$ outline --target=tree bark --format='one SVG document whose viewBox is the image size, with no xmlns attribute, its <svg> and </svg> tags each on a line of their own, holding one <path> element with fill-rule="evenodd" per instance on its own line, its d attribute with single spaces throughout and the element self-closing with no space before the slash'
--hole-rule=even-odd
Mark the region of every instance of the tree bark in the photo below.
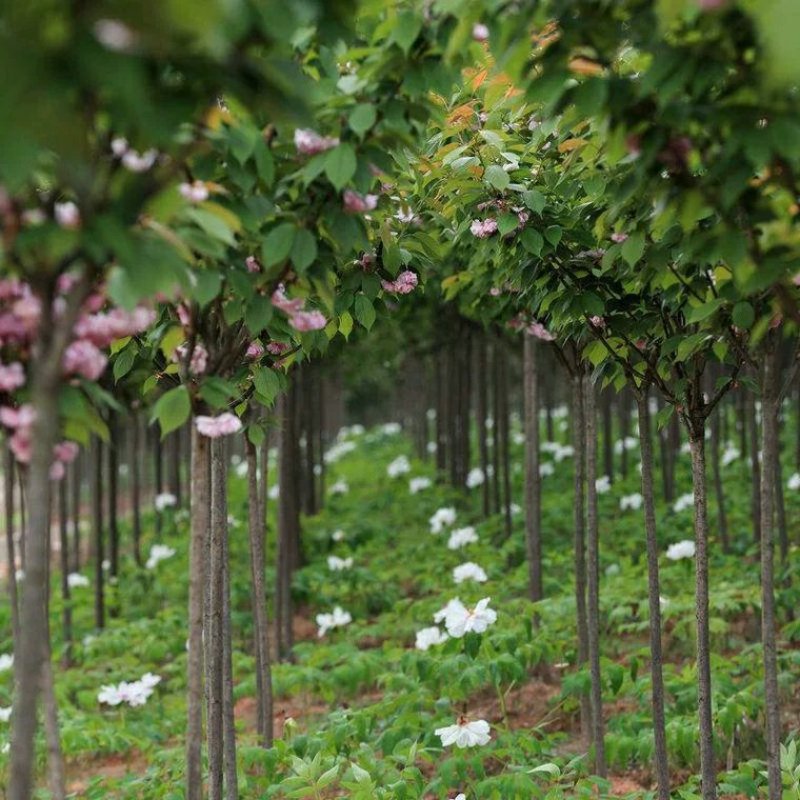
<svg viewBox="0 0 800 800">
<path fill-rule="evenodd" d="M 20 639 L 20 624 L 18 590 L 16 579 L 16 547 L 14 537 L 15 528 L 14 519 L 14 481 L 15 465 L 13 455 L 6 442 L 4 457 L 4 493 L 5 525 L 8 571 L 8 586 L 12 620 L 12 628 L 13 640 L 16 646 Z"/>
<path fill-rule="evenodd" d="M 765 338 L 763 353 L 761 382 L 762 398 L 762 412 L 761 441 L 762 463 L 760 487 L 760 529 L 762 617 L 762 637 L 764 670 L 766 739 L 769 800 L 781 800 L 782 792 L 780 761 L 780 723 L 774 587 L 774 509 L 776 486 L 776 469 L 779 452 L 778 424 L 780 385 L 780 371 L 778 343 L 774 332 L 769 332 Z"/>
<path fill-rule="evenodd" d="M 719 535 L 723 552 L 728 553 L 730 548 L 724 490 L 721 472 L 720 453 L 720 410 L 713 414 L 711 422 L 712 470 L 717 511 Z"/>
<path fill-rule="evenodd" d="M 534 602 L 541 600 L 543 596 L 541 558 L 541 480 L 539 472 L 539 396 L 537 352 L 538 346 L 533 336 L 525 335 L 523 357 L 524 428 L 525 442 L 525 490 L 526 538 L 529 579 L 529 595 Z M 484 485 L 488 487 L 488 480 Z"/>
<path fill-rule="evenodd" d="M 584 444 L 586 457 L 587 519 L 587 572 L 588 594 L 587 639 L 591 681 L 592 736 L 595 754 L 595 773 L 604 778 L 607 772 L 604 743 L 604 728 L 600 655 L 599 565 L 599 523 L 596 485 L 597 473 L 597 443 L 595 387 L 587 375 L 584 379 Z"/>
<path fill-rule="evenodd" d="M 109 542 L 109 577 L 111 582 L 116 582 L 119 572 L 119 537 L 118 514 L 118 486 L 120 433 L 117 416 L 114 412 L 111 412 L 109 420 L 110 439 L 108 447 L 108 498 Z M 119 610 L 117 606 L 119 593 L 112 593 L 112 598 L 115 598 L 113 606 L 110 610 L 111 616 L 118 616 Z"/>
<path fill-rule="evenodd" d="M 81 497 L 83 457 L 80 452 L 71 466 L 71 504 L 72 526 L 72 548 L 73 558 L 71 570 L 75 572 L 80 572 L 82 562 L 81 541 Z"/>
<path fill-rule="evenodd" d="M 52 800 L 66 800 L 66 788 L 64 766 L 60 740 L 57 702 L 54 687 L 54 680 L 49 642 L 43 644 L 46 650 L 42 674 L 42 685 L 45 735 L 47 751 L 47 760 L 48 782 Z"/>
<path fill-rule="evenodd" d="M 704 800 L 716 800 L 716 773 L 713 734 L 711 669 L 710 664 L 709 599 L 707 491 L 705 455 L 705 424 L 701 416 L 690 419 L 689 432 L 692 461 L 692 472 L 694 495 L 695 563 L 696 577 L 695 595 L 697 636 L 698 705 L 701 773 L 701 795 Z"/>
<path fill-rule="evenodd" d="M 257 729 L 264 748 L 271 747 L 273 739 L 273 705 L 269 637 L 264 570 L 265 572 L 266 508 L 259 495 L 257 472 L 257 450 L 255 445 L 247 438 L 246 445 L 248 472 L 248 512 L 253 617 L 254 621 L 254 650 L 256 658 L 257 700 Z M 267 464 L 265 460 L 261 465 L 262 473 L 267 471 Z"/>
<path fill-rule="evenodd" d="M 753 540 L 758 544 L 761 540 L 761 498 L 760 485 L 761 463 L 759 457 L 759 442 L 758 421 L 756 411 L 755 398 L 751 391 L 747 395 L 748 414 L 747 418 L 752 478 L 751 503 L 751 508 L 753 527 Z"/>
<path fill-rule="evenodd" d="M 476 416 L 477 438 L 480 467 L 484 476 L 484 481 L 481 488 L 483 516 L 488 517 L 491 511 L 491 506 L 489 466 L 489 454 L 487 438 L 486 423 L 488 412 L 488 370 L 485 339 L 482 331 L 476 338 L 475 354 L 476 366 Z"/>
<path fill-rule="evenodd" d="M 130 471 L 131 479 L 132 530 L 133 550 L 135 562 L 140 568 L 143 564 L 141 549 L 141 507 L 140 439 L 140 423 L 138 415 L 134 412 L 131 419 Z"/>
<path fill-rule="evenodd" d="M 95 627 L 99 629 L 104 628 L 105 620 L 104 575 L 103 564 L 104 560 L 103 507 L 102 442 L 95 437 L 91 451 L 91 506 L 95 569 L 94 603 L 95 619 Z"/>
<path fill-rule="evenodd" d="M 209 439 L 199 434 L 193 424 L 191 438 L 191 482 L 193 486 L 191 508 L 189 603 L 188 615 L 189 633 L 189 647 L 187 673 L 187 702 L 188 710 L 186 744 L 187 748 L 186 785 L 186 800 L 203 800 L 202 758 L 203 678 L 203 624 L 206 571 L 206 550 L 210 524 L 209 487 L 210 452 Z"/>
<path fill-rule="evenodd" d="M 62 634 L 64 641 L 64 650 L 62 658 L 62 664 L 64 668 L 70 667 L 72 660 L 72 616 L 71 593 L 69 584 L 70 560 L 68 533 L 69 514 L 66 477 L 59 482 L 58 493 L 59 511 L 60 576 L 61 580 L 62 606 Z"/>
<path fill-rule="evenodd" d="M 642 489 L 644 512 L 648 576 L 649 631 L 650 640 L 651 696 L 654 738 L 654 764 L 658 790 L 658 800 L 670 800 L 670 782 L 665 727 L 663 664 L 661 633 L 660 585 L 659 566 L 659 551 L 656 526 L 651 423 L 647 395 L 642 391 L 637 397 L 640 447 L 642 470 Z"/>
</svg>

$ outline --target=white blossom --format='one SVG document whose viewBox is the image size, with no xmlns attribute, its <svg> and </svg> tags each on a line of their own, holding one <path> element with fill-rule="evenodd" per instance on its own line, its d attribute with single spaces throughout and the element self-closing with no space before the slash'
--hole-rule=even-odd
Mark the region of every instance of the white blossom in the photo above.
<svg viewBox="0 0 800 800">
<path fill-rule="evenodd" d="M 691 540 L 682 540 L 669 546 L 666 552 L 667 558 L 671 560 L 678 560 L 686 558 L 693 558 L 695 555 L 695 543 Z"/>
<path fill-rule="evenodd" d="M 449 637 L 437 625 L 420 629 L 416 634 L 415 647 L 419 650 L 426 651 L 431 647 L 444 643 Z"/>
<path fill-rule="evenodd" d="M 353 564 L 353 557 L 341 558 L 331 554 L 327 559 L 328 568 L 332 571 L 343 571 L 352 568 Z"/>
<path fill-rule="evenodd" d="M 11 706 L 7 707 L 0 707 L 0 721 L 4 722 L 8 722 L 11 716 L 12 711 L 12 707 Z"/>
<path fill-rule="evenodd" d="M 440 737 L 443 748 L 454 745 L 459 748 L 463 748 L 486 745 L 491 740 L 489 723 L 484 720 L 470 721 L 461 716 L 455 724 L 436 729 L 435 734 Z"/>
<path fill-rule="evenodd" d="M 467 488 L 476 488 L 484 484 L 486 479 L 483 470 L 479 467 L 475 467 L 470 470 L 466 479 L 466 484 Z"/>
<path fill-rule="evenodd" d="M 318 633 L 318 637 L 324 637 L 329 630 L 339 627 L 343 627 L 352 622 L 352 615 L 337 605 L 331 613 L 321 613 L 316 616 L 316 621 L 319 628 Z"/>
<path fill-rule="evenodd" d="M 154 544 L 151 547 L 148 559 L 145 565 L 147 569 L 153 569 L 158 563 L 171 557 L 177 553 L 175 549 L 167 545 L 161 544 Z"/>
<path fill-rule="evenodd" d="M 342 495 L 348 493 L 349 489 L 348 483 L 344 479 L 340 479 L 330 486 L 328 490 L 329 494 L 336 495 Z"/>
<path fill-rule="evenodd" d="M 90 585 L 90 581 L 88 577 L 83 575 L 80 573 L 70 573 L 67 577 L 67 581 L 69 588 L 75 588 L 86 587 Z"/>
<path fill-rule="evenodd" d="M 456 529 L 451 532 L 447 545 L 449 549 L 454 550 L 461 548 L 469 544 L 478 542 L 478 536 L 473 526 L 467 526 L 467 527 Z"/>
<path fill-rule="evenodd" d="M 395 478 L 407 473 L 410 471 L 411 467 L 409 460 L 406 455 L 400 455 L 391 462 L 387 467 L 387 475 L 391 478 Z"/>
<path fill-rule="evenodd" d="M 794 472 L 790 477 L 787 482 L 787 489 L 794 491 L 800 489 L 800 473 Z"/>
<path fill-rule="evenodd" d="M 171 493 L 160 493 L 155 497 L 154 502 L 155 507 L 158 512 L 163 512 L 166 508 L 177 506 L 177 497 Z"/>
<path fill-rule="evenodd" d="M 595 482 L 595 488 L 597 493 L 600 494 L 607 493 L 611 488 L 611 483 L 609 475 L 604 475 L 597 478 Z"/>
<path fill-rule="evenodd" d="M 685 509 L 693 507 L 694 501 L 694 493 L 687 493 L 678 497 L 673 504 L 673 512 L 679 513 L 685 510 Z"/>
<path fill-rule="evenodd" d="M 465 581 L 470 580 L 480 583 L 486 582 L 487 576 L 484 570 L 478 565 L 472 562 L 465 562 L 453 569 L 453 580 L 457 585 Z"/>
<path fill-rule="evenodd" d="M 409 490 L 411 494 L 415 494 L 430 487 L 432 483 L 431 479 L 427 477 L 422 476 L 411 478 L 409 482 Z"/>
<path fill-rule="evenodd" d="M 632 493 L 634 494 L 627 495 L 620 498 L 620 509 L 624 511 L 627 509 L 637 510 L 641 508 L 643 501 L 643 496 L 639 493 Z"/>
<path fill-rule="evenodd" d="M 456 510 L 452 507 L 441 507 L 429 518 L 429 524 L 431 533 L 438 534 L 446 527 L 453 525 L 456 519 Z"/>
<path fill-rule="evenodd" d="M 455 638 L 460 638 L 469 632 L 483 633 L 497 618 L 496 612 L 488 606 L 490 598 L 484 598 L 477 603 L 475 607 L 471 609 L 466 607 L 456 598 L 445 607 L 446 611 L 444 618 L 445 626 L 449 635 Z"/>
</svg>

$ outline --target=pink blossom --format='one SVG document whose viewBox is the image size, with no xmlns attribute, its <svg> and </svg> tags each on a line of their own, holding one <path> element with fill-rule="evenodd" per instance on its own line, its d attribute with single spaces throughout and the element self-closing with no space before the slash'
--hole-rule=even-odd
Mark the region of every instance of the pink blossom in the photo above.
<svg viewBox="0 0 800 800">
<path fill-rule="evenodd" d="M 81 225 L 81 216 L 77 205 L 72 200 L 60 203 L 54 203 L 54 214 L 57 224 L 63 228 L 68 229 L 78 229 Z"/>
<path fill-rule="evenodd" d="M 134 150 L 129 150 L 122 155 L 121 162 L 124 167 L 130 171 L 136 173 L 140 173 L 145 172 L 152 168 L 156 161 L 158 156 L 158 151 L 154 149 L 150 149 L 140 154 Z"/>
<path fill-rule="evenodd" d="M 502 290 L 498 287 L 491 287 L 489 291 L 490 296 L 494 297 L 498 297 L 502 294 Z"/>
<path fill-rule="evenodd" d="M 245 263 L 248 272 L 252 273 L 256 273 L 260 272 L 262 268 L 260 263 L 257 258 L 251 255 L 246 258 Z"/>
<path fill-rule="evenodd" d="M 611 234 L 610 238 L 613 242 L 618 243 L 623 243 L 629 238 L 627 233 L 622 232 L 615 232 Z"/>
<path fill-rule="evenodd" d="M 196 376 L 204 374 L 207 368 L 208 352 L 202 344 L 198 342 L 193 347 L 189 369 L 190 374 Z M 184 344 L 177 347 L 173 356 L 173 361 L 178 362 L 184 361 L 188 352 L 188 345 Z"/>
<path fill-rule="evenodd" d="M 95 381 L 99 379 L 105 369 L 108 360 L 106 356 L 97 346 L 87 339 L 80 339 L 71 343 L 66 349 L 62 361 L 62 369 L 66 375 L 79 375 L 90 381 Z"/>
<path fill-rule="evenodd" d="M 372 253 L 364 252 L 360 257 L 356 263 L 365 271 L 369 271 L 375 262 L 375 255 Z"/>
<path fill-rule="evenodd" d="M 236 415 L 229 412 L 225 412 L 215 417 L 211 416 L 197 416 L 195 421 L 198 432 L 202 435 L 211 438 L 217 438 L 226 435 L 233 434 L 241 430 L 242 424 L 240 420 Z"/>
<path fill-rule="evenodd" d="M 314 131 L 309 129 L 295 129 L 294 136 L 294 143 L 298 153 L 305 155 L 314 155 L 331 149 L 339 145 L 339 139 L 334 137 L 328 137 L 322 136 Z"/>
<path fill-rule="evenodd" d="M 29 294 L 24 296 L 13 304 L 11 309 L 14 315 L 21 323 L 27 331 L 34 331 L 38 325 L 41 315 L 41 303 L 38 297 Z"/>
<path fill-rule="evenodd" d="M 297 298 L 290 300 L 286 294 L 284 284 L 279 284 L 278 288 L 274 291 L 271 297 L 271 301 L 272 305 L 290 315 L 297 313 L 303 309 L 305 302 L 303 298 Z"/>
<path fill-rule="evenodd" d="M 183 198 L 192 203 L 198 203 L 207 200 L 209 196 L 209 190 L 205 183 L 196 179 L 193 183 L 184 182 L 179 185 L 178 189 Z"/>
<path fill-rule="evenodd" d="M 9 440 L 9 446 L 17 461 L 21 463 L 29 463 L 32 455 L 32 440 L 30 428 L 27 427 L 16 430 Z"/>
<path fill-rule="evenodd" d="M 252 341 L 249 345 L 246 352 L 246 357 L 253 359 L 259 359 L 264 355 L 265 351 L 263 346 L 260 342 L 256 341 Z"/>
<path fill-rule="evenodd" d="M 303 332 L 321 330 L 327 325 L 327 321 L 324 315 L 318 311 L 299 311 L 289 317 L 289 324 L 298 331 Z"/>
<path fill-rule="evenodd" d="M 110 145 L 112 153 L 117 157 L 122 157 L 127 151 L 129 147 L 128 141 L 123 137 L 116 137 L 111 140 Z"/>
<path fill-rule="evenodd" d="M 290 349 L 290 345 L 287 343 L 272 341 L 267 344 L 266 348 L 269 353 L 273 355 L 281 355 Z"/>
<path fill-rule="evenodd" d="M 100 313 L 81 317 L 76 324 L 74 330 L 76 337 L 88 339 L 98 347 L 106 347 L 116 340 L 137 334 L 149 327 L 155 319 L 155 311 L 142 307 L 136 307 L 131 313 L 117 307 L 108 313 Z"/>
<path fill-rule="evenodd" d="M 528 324 L 525 330 L 529 334 L 540 340 L 548 342 L 554 341 L 555 337 L 539 322 L 533 321 Z"/>
<path fill-rule="evenodd" d="M 488 40 L 489 36 L 489 29 L 485 24 L 481 23 L 474 23 L 472 30 L 472 36 L 474 40 L 480 42 L 484 42 Z"/>
<path fill-rule="evenodd" d="M 55 445 L 53 451 L 53 455 L 56 460 L 66 463 L 70 463 L 75 460 L 79 452 L 79 447 L 77 443 L 65 440 Z"/>
<path fill-rule="evenodd" d="M 63 479 L 66 473 L 65 465 L 61 461 L 56 461 L 51 464 L 49 474 L 50 480 L 55 481 L 59 481 Z"/>
<path fill-rule="evenodd" d="M 13 278 L 0 280 L 0 300 L 6 301 L 19 298 L 28 291 L 26 286 L 18 280 Z"/>
<path fill-rule="evenodd" d="M 522 209 L 517 212 L 518 223 L 518 227 L 524 227 L 530 219 L 530 212 L 526 210 Z"/>
<path fill-rule="evenodd" d="M 373 210 L 377 207 L 378 199 L 377 195 L 370 194 L 362 195 L 352 190 L 348 189 L 343 192 L 343 206 L 345 211 L 349 213 L 362 213 L 368 211 Z"/>
<path fill-rule="evenodd" d="M 384 291 L 400 294 L 409 294 L 418 286 L 418 275 L 409 269 L 400 273 L 395 280 L 391 282 L 383 280 L 381 284 Z"/>
<path fill-rule="evenodd" d="M 7 342 L 22 342 L 26 341 L 31 333 L 21 320 L 13 314 L 9 313 L 0 314 L 0 343 Z"/>
<path fill-rule="evenodd" d="M 13 362 L 7 365 L 0 364 L 0 391 L 6 392 L 10 392 L 23 386 L 26 380 L 24 371 L 22 365 L 18 362 Z"/>
<path fill-rule="evenodd" d="M 177 305 L 176 311 L 178 318 L 181 323 L 183 327 L 188 328 L 192 321 L 191 313 L 189 309 L 186 305 L 181 303 Z"/>
<path fill-rule="evenodd" d="M 470 228 L 471 233 L 476 237 L 482 239 L 487 238 L 497 231 L 498 227 L 496 220 L 492 218 L 488 218 L 482 221 L 477 219 L 472 221 Z"/>
<path fill-rule="evenodd" d="M 603 330 L 606 328 L 606 322 L 602 316 L 594 315 L 589 318 L 589 323 L 594 327 Z"/>
<path fill-rule="evenodd" d="M 33 407 L 29 404 L 25 404 L 17 408 L 6 406 L 0 407 L 0 422 L 8 428 L 15 429 L 21 429 L 30 428 L 35 420 L 36 415 Z"/>
</svg>

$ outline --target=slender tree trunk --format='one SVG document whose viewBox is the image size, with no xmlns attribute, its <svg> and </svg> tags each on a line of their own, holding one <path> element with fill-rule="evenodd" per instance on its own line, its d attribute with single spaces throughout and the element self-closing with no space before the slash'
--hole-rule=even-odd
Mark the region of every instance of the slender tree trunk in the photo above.
<svg viewBox="0 0 800 800">
<path fill-rule="evenodd" d="M 504 521 L 505 537 L 509 539 L 512 533 L 511 496 L 511 471 L 510 464 L 509 431 L 508 375 L 507 354 L 499 340 L 496 344 L 496 357 L 498 366 L 496 390 L 497 394 L 497 406 L 495 416 L 495 445 L 498 456 L 498 470 L 502 480 L 502 510 Z"/>
<path fill-rule="evenodd" d="M 196 428 L 192 425 L 191 444 L 191 482 L 193 486 L 191 509 L 189 604 L 188 616 L 189 632 L 188 676 L 187 697 L 188 712 L 186 742 L 187 750 L 186 783 L 186 800 L 202 800 L 203 791 L 202 762 L 203 674 L 203 615 L 206 574 L 206 551 L 209 534 L 210 515 L 209 498 L 210 440 L 197 432 Z"/>
<path fill-rule="evenodd" d="M 654 738 L 654 764 L 658 790 L 658 800 L 670 800 L 670 785 L 665 726 L 663 667 L 661 632 L 659 557 L 656 525 L 651 424 L 647 394 L 642 391 L 637 397 L 640 447 L 642 470 L 642 483 L 647 557 L 651 682 L 653 692 L 651 696 Z"/>
<path fill-rule="evenodd" d="M 591 680 L 592 737 L 595 750 L 595 773 L 604 778 L 607 773 L 604 743 L 604 728 L 600 655 L 599 565 L 599 523 L 596 485 L 597 473 L 597 441 L 595 388 L 588 375 L 584 380 L 584 442 L 586 457 L 587 517 L 587 558 L 588 600 L 587 641 Z"/>
<path fill-rule="evenodd" d="M 629 434 L 629 427 L 630 417 L 627 392 L 623 388 L 618 397 L 618 410 L 619 432 L 621 448 L 620 470 L 623 478 L 627 478 L 628 472 L 628 453 L 625 441 Z"/>
<path fill-rule="evenodd" d="M 698 703 L 701 775 L 701 795 L 704 800 L 716 800 L 716 773 L 713 734 L 711 667 L 710 661 L 709 601 L 708 546 L 708 522 L 705 455 L 705 426 L 702 418 L 697 417 L 690 420 L 689 432 L 692 460 L 692 472 L 694 495 L 694 521 L 696 550 L 695 557 L 696 580 L 695 597 L 696 607 L 697 641 Z"/>
<path fill-rule="evenodd" d="M 71 466 L 71 487 L 72 541 L 73 554 L 72 571 L 79 572 L 82 564 L 81 539 L 81 490 L 84 459 L 80 452 Z"/>
<path fill-rule="evenodd" d="M 574 557 L 578 647 L 578 667 L 583 668 L 588 658 L 588 645 L 585 531 L 585 486 L 586 482 L 585 467 L 584 416 L 583 375 L 578 370 L 573 378 L 573 438 L 575 454 L 574 487 Z M 581 697 L 581 726 L 584 739 L 589 743 L 591 734 L 591 711 L 589 694 L 583 693 Z"/>
<path fill-rule="evenodd" d="M 779 351 L 774 332 L 769 332 L 764 340 L 761 387 L 762 391 L 762 437 L 761 441 L 762 465 L 760 489 L 761 543 L 762 638 L 764 669 L 767 764 L 769 789 L 769 800 L 780 800 L 783 795 L 780 764 L 780 721 L 774 587 L 774 506 L 776 487 L 776 469 L 779 453 L 778 416 L 779 412 L 780 376 Z"/>
<path fill-rule="evenodd" d="M 276 603 L 277 616 L 279 659 L 289 659 L 293 645 L 291 584 L 294 567 L 294 540 L 298 533 L 298 521 L 296 423 L 294 392 L 292 388 L 281 398 L 281 426 L 279 436 L 279 477 L 280 493 L 278 503 L 278 559 Z"/>
<path fill-rule="evenodd" d="M 95 438 L 91 452 L 91 499 L 95 570 L 94 603 L 96 628 L 102 629 L 105 624 L 104 572 L 103 565 L 105 558 L 103 528 L 103 507 L 102 444 L 100 440 Z"/>
<path fill-rule="evenodd" d="M 143 563 L 141 551 L 141 484 L 140 461 L 140 423 L 138 415 L 134 411 L 131 420 L 130 471 L 131 479 L 132 530 L 133 552 L 136 564 L 141 567 Z"/>
<path fill-rule="evenodd" d="M 218 438 L 212 442 L 212 494 L 214 506 L 219 512 L 215 519 L 212 509 L 212 525 L 216 524 L 219 529 L 219 549 L 220 559 L 217 567 L 221 571 L 222 603 L 221 635 L 222 639 L 222 727 L 225 785 L 225 795 L 228 800 L 238 800 L 238 779 L 236 755 L 236 741 L 233 690 L 232 635 L 229 558 L 227 490 L 227 457 L 224 439 Z M 214 447 L 218 450 L 215 458 Z"/>
<path fill-rule="evenodd" d="M 156 496 L 163 493 L 164 489 L 163 476 L 163 445 L 161 437 L 158 431 L 154 431 L 153 442 L 153 462 L 154 484 L 154 492 Z M 162 515 L 159 511 L 156 515 L 156 532 L 160 535 L 162 528 Z"/>
<path fill-rule="evenodd" d="M 436 454 L 436 470 L 443 473 L 446 469 L 448 444 L 447 439 L 447 410 L 448 406 L 447 399 L 448 395 L 447 388 L 447 360 L 444 347 L 440 347 L 436 357 L 436 441 L 437 445 Z"/>
<path fill-rule="evenodd" d="M 728 533 L 727 517 L 723 484 L 721 472 L 720 453 L 720 409 L 712 415 L 711 424 L 712 466 L 715 496 L 717 505 L 717 515 L 720 541 L 724 552 L 729 552 L 730 547 Z"/>
<path fill-rule="evenodd" d="M 784 494 L 783 475 L 781 456 L 781 441 L 780 430 L 781 422 L 779 408 L 778 413 L 778 443 L 775 461 L 775 507 L 777 523 L 779 545 L 781 557 L 781 562 L 784 566 L 788 557 L 789 545 L 788 529 Z"/>
<path fill-rule="evenodd" d="M 525 452 L 525 487 L 526 539 L 529 576 L 529 591 L 531 599 L 535 602 L 543 598 L 541 555 L 541 481 L 539 473 L 539 395 L 537 354 L 538 346 L 533 336 L 524 335 L 524 357 L 523 375 Z"/>
<path fill-rule="evenodd" d="M 119 537 L 118 514 L 118 486 L 120 433 L 117 416 L 113 411 L 109 418 L 110 439 L 108 450 L 108 504 L 109 536 L 109 575 L 112 582 L 116 582 L 119 572 Z M 118 616 L 119 610 L 117 606 L 118 600 L 115 600 L 114 605 L 110 610 L 111 616 Z M 117 593 L 111 597 L 119 597 Z"/>
<path fill-rule="evenodd" d="M 273 707 L 269 636 L 264 573 L 265 567 L 265 542 L 266 538 L 265 521 L 266 508 L 259 493 L 257 473 L 257 447 L 248 439 L 246 443 L 248 471 L 249 538 L 251 569 L 252 601 L 254 625 L 254 650 L 256 658 L 257 700 L 257 730 L 265 748 L 271 747 L 273 738 Z M 265 460 L 261 465 L 262 473 L 267 472 L 267 464 Z"/>
<path fill-rule="evenodd" d="M 224 598 L 225 587 L 223 562 L 224 556 L 224 531 L 227 521 L 225 517 L 225 487 L 221 479 L 224 474 L 224 457 L 220 439 L 212 439 L 211 444 L 211 494 L 210 537 L 208 553 L 208 587 L 206 637 L 206 690 L 208 710 L 207 726 L 208 760 L 208 788 L 210 800 L 221 800 L 223 793 L 224 759 L 224 669 L 225 657 L 224 628 L 225 603 Z"/>
<path fill-rule="evenodd" d="M 172 433 L 168 440 L 169 444 L 169 484 L 170 492 L 175 495 L 177 507 L 181 507 L 182 503 L 181 460 L 181 431 L 179 429 Z"/>
<path fill-rule="evenodd" d="M 485 339 L 482 331 L 476 338 L 475 356 L 476 362 L 476 412 L 477 440 L 479 453 L 480 467 L 484 476 L 484 481 L 481 488 L 482 492 L 482 500 L 483 516 L 488 517 L 491 511 L 491 501 L 490 490 L 491 484 L 489 472 L 489 454 L 487 438 L 486 423 L 488 412 L 488 370 Z"/>
<path fill-rule="evenodd" d="M 70 666 L 72 661 L 72 616 L 71 593 L 69 584 L 70 560 L 68 533 L 69 514 L 66 477 L 59 482 L 58 493 L 59 511 L 60 576 L 61 580 L 62 606 L 62 634 L 64 641 L 64 650 L 62 658 L 62 665 L 66 668 Z"/>
<path fill-rule="evenodd" d="M 15 467 L 13 455 L 6 443 L 4 458 L 4 491 L 5 525 L 8 572 L 8 584 L 12 621 L 13 640 L 16 646 L 20 639 L 20 624 L 18 590 L 16 579 L 16 547 L 14 537 L 15 530 L 14 517 L 14 477 Z"/>
<path fill-rule="evenodd" d="M 761 500 L 760 483 L 761 465 L 759 457 L 759 442 L 758 421 L 756 411 L 755 398 L 751 391 L 747 393 L 748 419 L 747 417 L 752 477 L 751 508 L 753 527 L 753 540 L 758 544 L 761 540 Z"/>
<path fill-rule="evenodd" d="M 46 295 L 42 298 L 43 318 L 40 323 L 37 357 L 33 360 L 31 382 L 31 401 L 35 415 L 32 434 L 32 454 L 27 477 L 27 489 L 30 511 L 26 550 L 26 581 L 20 609 L 20 628 L 25 634 L 16 641 L 14 670 L 15 686 L 11 724 L 10 771 L 8 800 L 30 800 L 33 791 L 34 739 L 37 723 L 37 703 L 43 680 L 48 638 L 47 597 L 48 552 L 51 493 L 50 472 L 53 448 L 58 438 L 58 398 L 61 376 L 61 360 L 66 342 L 66 331 L 71 330 L 73 321 L 65 318 L 59 325 L 54 325 L 50 315 L 51 297 Z"/>
<path fill-rule="evenodd" d="M 602 393 L 602 414 L 603 436 L 603 453 L 604 473 L 613 483 L 614 475 L 613 438 L 613 424 L 611 398 L 611 393 L 607 387 Z"/>
<path fill-rule="evenodd" d="M 42 700 L 43 704 L 45 736 L 47 751 L 47 759 L 48 783 L 52 800 L 66 800 L 66 788 L 64 766 L 60 740 L 57 702 L 54 687 L 54 680 L 49 643 L 43 643 L 46 649 L 42 675 Z"/>
</svg>

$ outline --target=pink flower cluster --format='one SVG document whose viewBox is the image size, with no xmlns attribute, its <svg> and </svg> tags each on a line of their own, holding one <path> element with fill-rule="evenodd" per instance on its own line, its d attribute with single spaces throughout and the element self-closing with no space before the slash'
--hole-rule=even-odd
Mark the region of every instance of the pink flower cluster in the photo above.
<svg viewBox="0 0 800 800">
<path fill-rule="evenodd" d="M 137 307 L 131 313 L 117 307 L 110 311 L 84 315 L 77 322 L 74 329 L 75 337 L 88 340 L 98 347 L 108 347 L 113 341 L 138 334 L 145 330 L 155 321 L 156 315 L 154 310 L 143 307 Z"/>
<path fill-rule="evenodd" d="M 470 228 L 471 233 L 477 238 L 485 239 L 489 237 L 498 230 L 498 225 L 496 220 L 492 218 L 488 218 L 482 221 L 477 219 L 472 221 Z"/>
<path fill-rule="evenodd" d="M 325 137 L 310 129 L 295 129 L 294 136 L 294 142 L 297 152 L 303 155 L 314 155 L 331 149 L 339 145 L 340 140 L 335 137 Z"/>
<path fill-rule="evenodd" d="M 104 371 L 108 361 L 107 357 L 97 346 L 87 339 L 79 339 L 69 344 L 64 353 L 62 361 L 62 370 L 66 376 L 76 375 L 91 381 L 97 381 Z"/>
<path fill-rule="evenodd" d="M 251 359 L 259 359 L 265 354 L 265 348 L 259 341 L 255 340 L 249 344 L 245 356 Z"/>
<path fill-rule="evenodd" d="M 314 331 L 323 329 L 327 324 L 325 316 L 319 311 L 304 311 L 305 300 L 301 298 L 288 299 L 284 285 L 280 284 L 271 297 L 272 305 L 287 314 L 291 326 L 300 332 Z"/>
<path fill-rule="evenodd" d="M 32 445 L 31 430 L 35 417 L 35 413 L 31 405 L 27 404 L 15 408 L 7 406 L 0 407 L 0 423 L 14 432 L 9 440 L 9 446 L 17 461 L 21 463 L 29 463 L 31 456 Z"/>
<path fill-rule="evenodd" d="M 11 392 L 23 386 L 26 380 L 24 370 L 21 363 L 17 362 L 13 362 L 7 365 L 0 364 L 0 391 L 5 392 Z"/>
<path fill-rule="evenodd" d="M 409 294 L 418 286 L 418 275 L 409 269 L 400 273 L 394 281 L 389 281 L 383 280 L 381 284 L 384 291 L 400 294 Z"/>
<path fill-rule="evenodd" d="M 208 358 L 208 352 L 202 343 L 196 342 L 192 351 L 189 367 L 190 375 L 197 376 L 204 374 L 207 368 Z M 188 345 L 184 344 L 177 347 L 173 355 L 172 360 L 177 363 L 185 359 L 188 352 Z"/>
<path fill-rule="evenodd" d="M 197 416 L 195 421 L 197 429 L 200 434 L 209 438 L 215 438 L 236 433 L 242 429 L 242 424 L 240 420 L 236 415 L 229 412 L 225 412 L 217 416 Z"/>
<path fill-rule="evenodd" d="M 543 324 L 537 321 L 526 318 L 523 314 L 519 314 L 508 322 L 508 326 L 514 330 L 522 330 L 526 333 L 542 341 L 550 342 L 556 339 L 546 328 Z"/>
<path fill-rule="evenodd" d="M 345 211 L 349 213 L 362 213 L 373 210 L 377 207 L 378 200 L 378 196 L 371 194 L 362 195 L 352 190 L 348 189 L 343 192 L 343 206 Z"/>
</svg>

